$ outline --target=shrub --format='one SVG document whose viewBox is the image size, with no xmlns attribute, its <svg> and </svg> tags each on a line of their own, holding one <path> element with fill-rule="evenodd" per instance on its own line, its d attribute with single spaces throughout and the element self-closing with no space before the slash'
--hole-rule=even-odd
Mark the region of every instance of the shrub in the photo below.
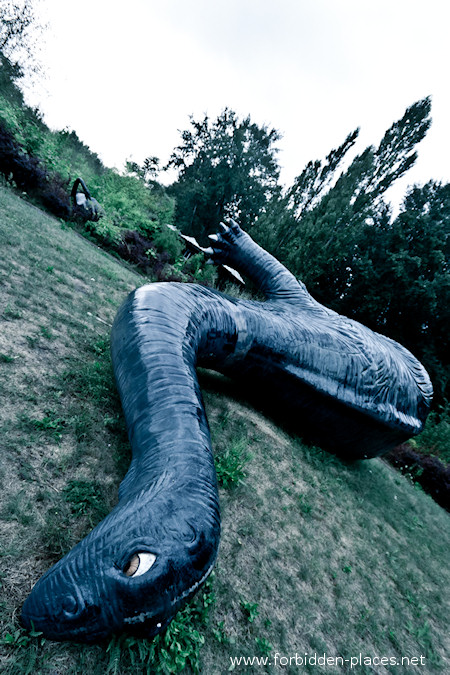
<svg viewBox="0 0 450 675">
<path fill-rule="evenodd" d="M 122 232 L 120 240 L 115 247 L 115 251 L 125 260 L 139 267 L 144 273 L 148 273 L 152 267 L 157 254 L 154 246 L 152 242 L 136 231 L 127 230 Z"/>
<path fill-rule="evenodd" d="M 450 464 L 450 410 L 448 407 L 438 412 L 434 411 L 430 413 L 423 431 L 411 444 L 422 454 L 432 454 L 437 456 L 444 462 Z"/>
<path fill-rule="evenodd" d="M 92 194 L 98 200 L 113 223 L 119 228 L 138 232 L 147 239 L 153 238 L 164 223 L 171 222 L 173 215 L 173 200 L 169 199 L 166 194 L 156 191 L 134 176 L 123 176 L 112 170 L 108 170 L 96 181 L 97 185 L 92 184 Z"/>
<path fill-rule="evenodd" d="M 412 480 L 420 485 L 426 493 L 433 497 L 437 503 L 448 511 L 450 511 L 450 466 L 445 466 L 438 457 L 429 455 L 423 455 L 415 450 L 409 444 L 402 444 L 389 453 L 386 458 L 390 463 L 412 478 Z"/>
<path fill-rule="evenodd" d="M 45 169 L 38 158 L 26 154 L 0 118 L 0 171 L 7 180 L 13 180 L 21 190 L 34 190 L 45 183 L 48 175 Z"/>
<path fill-rule="evenodd" d="M 169 257 L 167 262 L 174 263 L 181 255 L 183 250 L 183 246 L 177 234 L 167 227 L 164 226 L 154 233 L 153 240 L 156 247 L 161 251 L 166 251 Z"/>
<path fill-rule="evenodd" d="M 6 180 L 14 182 L 18 188 L 29 193 L 36 198 L 52 213 L 58 217 L 65 218 L 70 218 L 70 201 L 68 193 L 68 181 L 64 181 L 57 173 L 50 173 L 46 167 L 39 158 L 32 154 L 25 152 L 12 133 L 0 118 L 0 173 L 4 175 Z"/>
<path fill-rule="evenodd" d="M 71 215 L 71 205 L 68 190 L 68 180 L 65 181 L 56 174 L 52 174 L 41 193 L 41 200 L 44 206 L 52 213 L 59 218 L 68 220 Z"/>
</svg>

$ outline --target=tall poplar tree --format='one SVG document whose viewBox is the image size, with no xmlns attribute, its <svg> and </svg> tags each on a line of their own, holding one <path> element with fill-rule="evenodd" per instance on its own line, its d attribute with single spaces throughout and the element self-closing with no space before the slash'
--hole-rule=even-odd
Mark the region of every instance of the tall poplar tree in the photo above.
<svg viewBox="0 0 450 675">
<path fill-rule="evenodd" d="M 342 265 L 351 255 L 352 248 L 359 239 L 359 230 L 369 223 L 378 221 L 382 213 L 386 217 L 386 205 L 383 199 L 387 189 L 413 165 L 417 157 L 416 146 L 424 137 L 431 123 L 430 113 L 431 103 L 430 98 L 425 98 L 409 107 L 403 116 L 388 129 L 378 147 L 370 146 L 354 158 L 346 169 L 339 174 L 341 163 L 356 141 L 358 130 L 349 135 L 341 146 L 329 154 L 325 161 L 310 162 L 291 187 L 278 201 L 273 201 L 265 215 L 257 224 L 253 232 L 259 241 L 269 244 L 272 250 L 298 277 L 302 278 L 320 301 L 337 306 L 352 277 L 351 264 Z"/>
</svg>

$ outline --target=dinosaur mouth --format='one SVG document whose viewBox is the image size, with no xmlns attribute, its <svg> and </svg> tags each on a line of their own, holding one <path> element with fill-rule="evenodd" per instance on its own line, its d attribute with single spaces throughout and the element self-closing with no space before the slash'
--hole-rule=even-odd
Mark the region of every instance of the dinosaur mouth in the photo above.
<svg viewBox="0 0 450 675">
<path fill-rule="evenodd" d="M 47 614 L 32 614 L 27 612 L 24 616 L 23 612 L 20 618 L 21 625 L 28 630 L 42 631 L 43 635 L 48 639 L 56 641 L 65 641 L 67 640 L 82 641 L 86 643 L 94 643 L 104 638 L 110 633 L 110 629 L 101 628 L 87 627 L 84 621 L 80 622 L 80 625 L 75 625 L 65 628 L 63 623 L 56 621 L 54 617 Z"/>
<path fill-rule="evenodd" d="M 174 599 L 173 599 L 171 603 L 174 608 L 177 607 L 177 609 L 174 609 L 174 613 L 177 611 L 178 607 L 183 601 L 194 593 L 197 589 L 207 578 L 212 571 L 214 566 L 214 562 L 199 580 Z M 151 611 L 146 612 L 142 612 L 134 616 L 124 618 L 124 624 L 131 625 L 141 624 L 152 619 L 156 619 Z M 161 622 L 157 622 L 154 628 L 159 633 L 169 622 L 171 618 Z"/>
</svg>

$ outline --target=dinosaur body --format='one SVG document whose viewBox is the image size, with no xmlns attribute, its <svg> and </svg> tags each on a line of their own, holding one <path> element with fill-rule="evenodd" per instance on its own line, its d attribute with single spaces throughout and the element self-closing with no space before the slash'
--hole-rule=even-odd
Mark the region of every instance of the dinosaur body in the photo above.
<svg viewBox="0 0 450 675">
<path fill-rule="evenodd" d="M 216 559 L 220 534 L 218 498 L 209 431 L 195 369 L 199 364 L 256 386 L 278 401 L 295 420 L 299 433 L 348 459 L 371 457 L 422 431 L 433 391 L 426 371 L 408 351 L 396 343 L 320 305 L 286 269 L 234 224 L 214 239 L 212 253 L 215 261 L 228 264 L 254 280 L 267 297 L 265 302 L 240 300 L 197 285 L 173 283 L 150 284 L 132 292 L 119 311 L 112 330 L 112 358 L 133 452 L 130 467 L 120 487 L 118 506 L 81 542 L 41 579 L 24 605 L 22 616 L 26 626 L 32 624 L 50 638 L 92 642 L 124 629 L 148 637 L 159 632 L 208 576 Z"/>
</svg>

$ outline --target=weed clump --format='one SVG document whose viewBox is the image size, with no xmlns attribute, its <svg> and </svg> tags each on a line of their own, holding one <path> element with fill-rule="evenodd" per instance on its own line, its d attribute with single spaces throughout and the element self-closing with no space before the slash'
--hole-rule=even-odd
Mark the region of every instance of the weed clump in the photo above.
<svg viewBox="0 0 450 675">
<path fill-rule="evenodd" d="M 249 460 L 249 456 L 246 452 L 246 439 L 238 439 L 230 444 L 225 450 L 215 456 L 216 473 L 219 485 L 227 489 L 229 489 L 243 482 L 246 475 L 245 466 Z"/>
<path fill-rule="evenodd" d="M 107 675 L 123 672 L 134 672 L 139 666 L 139 672 L 148 675 L 156 673 L 162 673 L 166 675 L 184 672 L 186 668 L 195 673 L 200 673 L 200 650 L 205 641 L 203 632 L 209 622 L 210 607 L 215 603 L 215 595 L 212 587 L 214 574 L 211 574 L 210 578 L 206 581 L 201 592 L 175 616 L 165 631 L 159 634 L 152 640 L 142 639 L 123 635 L 112 638 L 106 649 L 107 658 L 106 671 Z"/>
<path fill-rule="evenodd" d="M 425 492 L 431 496 L 438 504 L 448 511 L 450 511 L 450 465 L 446 466 L 438 457 L 431 455 L 424 455 L 417 451 L 407 444 L 402 444 L 396 448 L 386 457 L 391 464 L 398 468 L 405 474 L 409 475 L 413 481 L 421 486 Z"/>
</svg>

